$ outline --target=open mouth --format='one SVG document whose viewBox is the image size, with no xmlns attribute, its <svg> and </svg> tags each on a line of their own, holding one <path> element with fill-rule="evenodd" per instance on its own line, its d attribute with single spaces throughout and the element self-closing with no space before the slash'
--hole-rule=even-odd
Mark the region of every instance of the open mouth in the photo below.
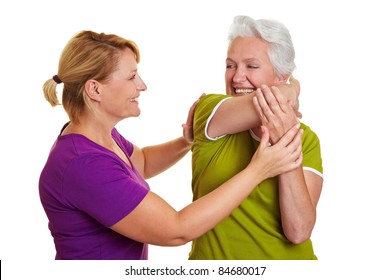
<svg viewBox="0 0 390 280">
<path fill-rule="evenodd" d="M 244 95 L 252 93 L 252 92 L 256 90 L 253 88 L 234 88 L 235 95 Z"/>
</svg>

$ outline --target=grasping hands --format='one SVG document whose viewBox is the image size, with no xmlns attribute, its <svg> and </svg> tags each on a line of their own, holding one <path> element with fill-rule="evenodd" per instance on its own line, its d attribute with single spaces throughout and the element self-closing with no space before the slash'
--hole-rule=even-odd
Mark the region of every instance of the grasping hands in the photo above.
<svg viewBox="0 0 390 280">
<path fill-rule="evenodd" d="M 256 110 L 259 116 L 260 121 L 262 125 L 268 128 L 270 136 L 270 143 L 273 144 L 277 143 L 287 131 L 295 125 L 300 124 L 296 113 L 290 102 L 282 94 L 278 88 L 274 86 L 270 88 L 266 85 L 262 85 L 260 89 L 257 89 L 255 97 L 253 99 L 253 103 Z"/>
<path fill-rule="evenodd" d="M 202 97 L 206 95 L 205 94 L 204 92 L 192 105 L 189 110 L 188 117 L 187 115 L 187 120 L 185 124 L 182 124 L 183 132 L 183 136 L 185 140 L 189 143 L 192 143 L 193 141 L 193 120 L 195 108 L 196 106 L 199 102 Z"/>
<path fill-rule="evenodd" d="M 267 128 L 261 125 L 262 135 L 259 147 L 252 158 L 250 165 L 255 166 L 255 170 L 259 171 L 268 178 L 273 177 L 278 175 L 295 169 L 301 165 L 303 157 L 302 154 L 302 144 L 301 140 L 303 131 L 299 128 L 299 124 L 296 124 L 284 134 L 282 138 L 275 144 L 269 147 L 269 132 Z"/>
</svg>

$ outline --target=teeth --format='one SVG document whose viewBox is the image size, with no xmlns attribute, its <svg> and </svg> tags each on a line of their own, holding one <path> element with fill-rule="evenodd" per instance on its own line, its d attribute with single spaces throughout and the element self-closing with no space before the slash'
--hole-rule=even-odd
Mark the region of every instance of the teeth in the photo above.
<svg viewBox="0 0 390 280">
<path fill-rule="evenodd" d="M 253 89 L 235 89 L 235 92 L 238 94 L 248 94 L 253 92 L 255 90 Z"/>
<path fill-rule="evenodd" d="M 131 102 L 136 102 L 134 101 L 138 102 L 138 98 L 139 97 L 130 99 Z"/>
</svg>

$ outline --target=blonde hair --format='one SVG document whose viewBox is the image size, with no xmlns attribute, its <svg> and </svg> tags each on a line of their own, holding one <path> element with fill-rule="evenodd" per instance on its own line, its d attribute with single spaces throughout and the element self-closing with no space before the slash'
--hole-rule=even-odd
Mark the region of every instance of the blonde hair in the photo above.
<svg viewBox="0 0 390 280">
<path fill-rule="evenodd" d="M 63 84 L 62 104 L 71 121 L 77 123 L 79 122 L 79 116 L 88 104 L 88 100 L 84 88 L 85 83 L 91 79 L 102 81 L 109 79 L 110 74 L 114 72 L 118 64 L 120 56 L 120 51 L 126 48 L 130 48 L 134 53 L 136 58 L 136 62 L 139 63 L 140 59 L 139 49 L 134 42 L 123 38 L 113 34 L 96 33 L 91 31 L 81 31 L 71 38 L 63 50 L 59 62 L 57 76 Z M 47 101 L 53 106 L 60 105 L 58 98 L 56 89 L 57 83 L 52 77 L 44 83 L 43 88 L 44 95 Z"/>
</svg>

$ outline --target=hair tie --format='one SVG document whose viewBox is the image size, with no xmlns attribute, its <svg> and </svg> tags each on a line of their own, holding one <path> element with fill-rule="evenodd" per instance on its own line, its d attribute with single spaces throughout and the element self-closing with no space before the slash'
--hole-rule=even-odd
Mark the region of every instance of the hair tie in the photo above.
<svg viewBox="0 0 390 280">
<path fill-rule="evenodd" d="M 54 81 L 58 84 L 61 84 L 62 82 L 60 78 L 59 79 L 58 75 L 55 75 L 52 77 Z"/>
</svg>

